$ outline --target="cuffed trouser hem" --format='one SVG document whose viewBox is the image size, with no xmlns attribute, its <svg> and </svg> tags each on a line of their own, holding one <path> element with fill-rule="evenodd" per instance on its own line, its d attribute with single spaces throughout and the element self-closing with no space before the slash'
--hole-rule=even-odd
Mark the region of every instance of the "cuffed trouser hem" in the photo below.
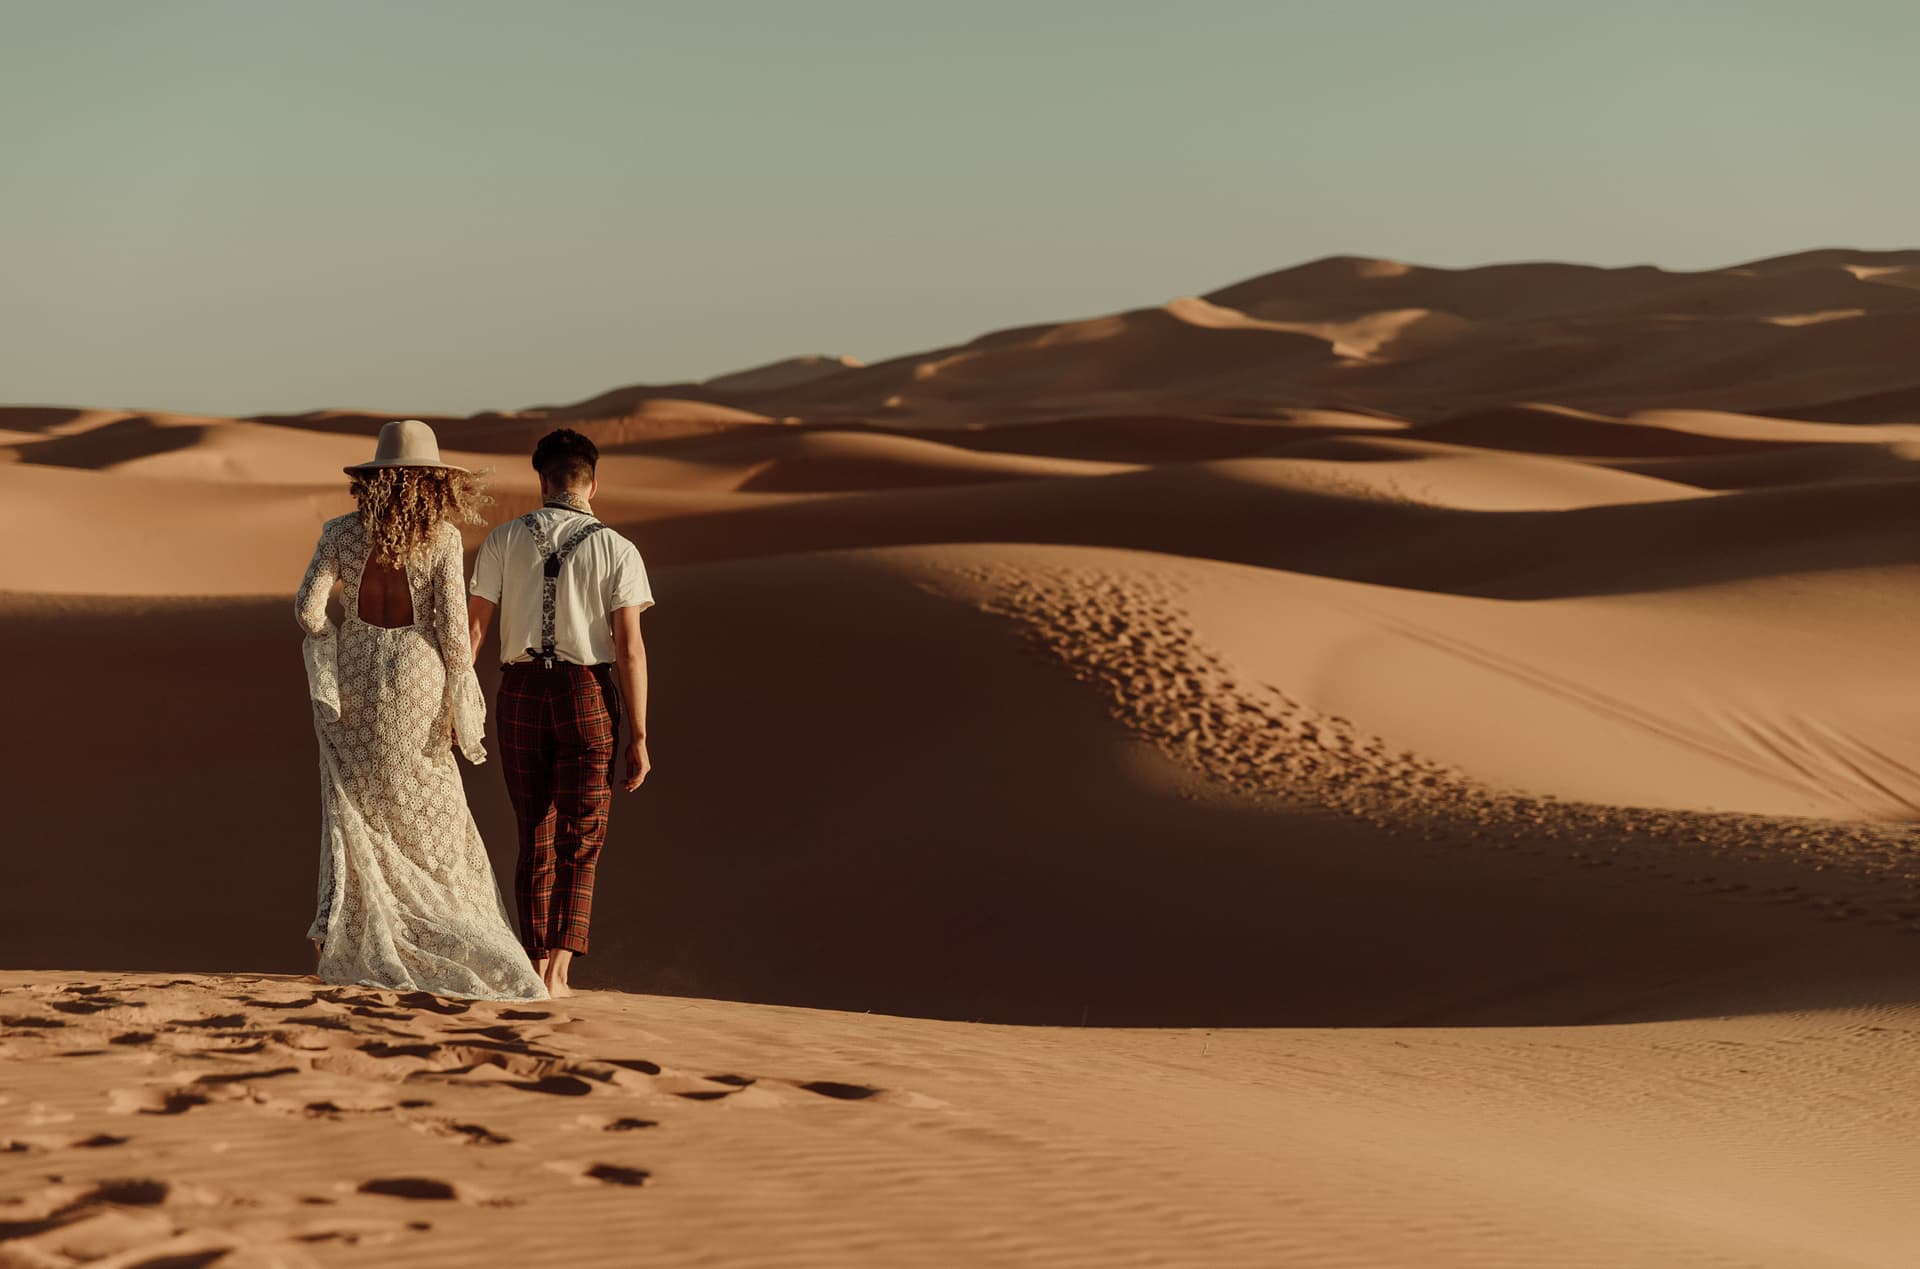
<svg viewBox="0 0 1920 1269">
<path fill-rule="evenodd" d="M 550 955 L 552 951 L 567 950 L 576 957 L 585 957 L 588 953 L 588 940 L 584 937 L 563 936 L 551 941 L 551 946 L 538 948 L 529 946 L 527 950 L 530 957 L 537 960 Z"/>
</svg>

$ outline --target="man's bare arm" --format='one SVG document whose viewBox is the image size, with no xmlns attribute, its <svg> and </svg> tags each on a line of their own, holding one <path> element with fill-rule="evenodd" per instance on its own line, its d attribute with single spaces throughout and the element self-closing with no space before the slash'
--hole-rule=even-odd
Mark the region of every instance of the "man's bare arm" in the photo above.
<svg viewBox="0 0 1920 1269">
<path fill-rule="evenodd" d="M 630 606 L 614 610 L 611 615 L 616 651 L 616 680 L 623 699 L 624 711 L 629 722 L 630 736 L 626 748 L 626 769 L 622 787 L 630 792 L 640 787 L 651 767 L 646 738 L 647 676 L 646 654 L 640 628 L 641 607 Z"/>
<path fill-rule="evenodd" d="M 491 624 L 497 605 L 492 601 L 476 596 L 470 596 L 468 609 L 470 644 L 473 663 L 477 665 L 481 644 Z"/>
</svg>

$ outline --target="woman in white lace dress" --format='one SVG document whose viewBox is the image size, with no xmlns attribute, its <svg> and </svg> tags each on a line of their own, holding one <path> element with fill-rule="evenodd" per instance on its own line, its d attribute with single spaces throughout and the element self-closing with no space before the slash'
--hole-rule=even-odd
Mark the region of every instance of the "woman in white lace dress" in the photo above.
<svg viewBox="0 0 1920 1269">
<path fill-rule="evenodd" d="M 470 762 L 483 762 L 484 701 L 472 668 L 458 520 L 477 523 L 484 499 L 472 474 L 440 461 L 437 443 L 427 424 L 412 420 L 385 425 L 374 462 L 347 469 L 360 510 L 326 523 L 296 599 L 319 749 L 323 817 L 318 910 L 308 933 L 318 949 L 318 975 L 325 980 L 472 998 L 533 999 L 547 994 L 511 927 L 483 842 L 471 815 L 451 749 L 456 744 Z M 336 630 L 326 611 L 335 581 L 341 583 L 344 620 Z"/>
</svg>

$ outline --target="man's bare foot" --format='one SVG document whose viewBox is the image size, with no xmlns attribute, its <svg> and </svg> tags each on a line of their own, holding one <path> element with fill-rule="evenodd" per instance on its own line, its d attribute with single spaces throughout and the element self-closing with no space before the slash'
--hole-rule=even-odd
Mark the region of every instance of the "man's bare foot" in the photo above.
<svg viewBox="0 0 1920 1269">
<path fill-rule="evenodd" d="M 550 957 L 544 953 L 534 959 L 534 971 L 544 982 L 548 976 Z"/>
<path fill-rule="evenodd" d="M 567 978 L 572 952 L 567 949 L 557 949 L 551 953 L 551 957 L 546 966 L 543 978 L 550 997 L 559 998 L 574 995 L 568 983 Z"/>
</svg>

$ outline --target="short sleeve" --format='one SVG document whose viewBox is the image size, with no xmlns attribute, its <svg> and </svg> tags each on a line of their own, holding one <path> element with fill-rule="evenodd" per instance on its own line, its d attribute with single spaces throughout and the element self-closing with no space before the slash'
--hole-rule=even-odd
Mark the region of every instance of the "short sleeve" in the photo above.
<svg viewBox="0 0 1920 1269">
<path fill-rule="evenodd" d="M 639 550 L 622 537 L 611 578 L 610 595 L 607 606 L 609 611 L 631 607 L 645 609 L 653 606 L 655 602 L 648 575 Z"/>
<path fill-rule="evenodd" d="M 501 540 L 506 528 L 505 524 L 489 534 L 476 554 L 470 589 L 472 595 L 496 604 L 500 602 L 503 589 L 503 545 Z"/>
</svg>

